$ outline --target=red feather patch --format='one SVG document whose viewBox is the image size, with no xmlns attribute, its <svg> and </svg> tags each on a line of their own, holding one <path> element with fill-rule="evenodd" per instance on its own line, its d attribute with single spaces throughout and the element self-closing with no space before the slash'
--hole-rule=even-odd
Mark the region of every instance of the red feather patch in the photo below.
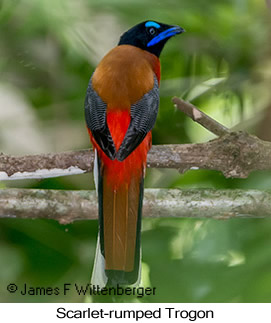
<svg viewBox="0 0 271 323">
<path fill-rule="evenodd" d="M 112 160 L 105 155 L 92 136 L 90 130 L 89 132 L 92 143 L 97 150 L 103 164 L 103 169 L 105 177 L 106 175 L 108 185 L 112 187 L 113 190 L 117 189 L 121 184 L 125 183 L 129 185 L 132 177 L 140 178 L 142 176 L 144 168 L 146 167 L 147 153 L 151 146 L 151 132 L 149 132 L 143 141 L 125 160 L 121 162 L 117 160 Z M 129 125 L 130 121 L 130 115 L 129 110 L 121 110 L 113 109 L 107 113 L 107 123 L 117 151 L 118 150 L 123 140 Z"/>
</svg>

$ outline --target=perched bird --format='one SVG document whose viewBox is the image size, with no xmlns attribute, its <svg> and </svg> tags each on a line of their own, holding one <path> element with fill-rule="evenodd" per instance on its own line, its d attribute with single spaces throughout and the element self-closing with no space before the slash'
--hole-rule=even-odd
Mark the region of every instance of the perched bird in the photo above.
<svg viewBox="0 0 271 323">
<path fill-rule="evenodd" d="M 145 21 L 130 29 L 121 36 L 118 45 L 114 48 L 101 60 L 90 79 L 85 100 L 85 116 L 88 132 L 95 151 L 94 177 L 98 194 L 99 212 L 99 232 L 91 284 L 101 286 L 131 285 L 140 282 L 141 262 L 141 250 L 140 243 L 141 219 L 143 195 L 143 184 L 146 166 L 147 154 L 151 146 L 151 132 L 156 120 L 159 104 L 160 63 L 159 56 L 169 38 L 185 31 L 180 27 L 152 21 Z"/>
</svg>

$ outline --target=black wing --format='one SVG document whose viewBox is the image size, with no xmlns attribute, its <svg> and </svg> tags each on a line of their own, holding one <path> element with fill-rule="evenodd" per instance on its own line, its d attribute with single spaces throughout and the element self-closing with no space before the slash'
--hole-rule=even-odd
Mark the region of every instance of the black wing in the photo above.
<svg viewBox="0 0 271 323">
<path fill-rule="evenodd" d="M 106 110 L 107 104 L 104 102 L 93 88 L 92 85 L 92 79 L 90 79 L 85 100 L 85 118 L 87 126 L 90 129 L 93 136 L 98 145 L 100 146 L 103 151 L 110 159 L 114 160 L 116 156 L 116 151 L 114 143 L 106 121 Z"/>
<path fill-rule="evenodd" d="M 143 140 L 147 134 L 153 127 L 155 123 L 157 117 L 159 104 L 159 87 L 158 82 L 156 77 L 154 75 L 154 87 L 147 93 L 136 103 L 131 106 L 131 120 L 128 128 L 122 143 L 117 153 L 116 157 L 119 161 L 123 161 L 128 155 L 132 153 Z"/>
</svg>

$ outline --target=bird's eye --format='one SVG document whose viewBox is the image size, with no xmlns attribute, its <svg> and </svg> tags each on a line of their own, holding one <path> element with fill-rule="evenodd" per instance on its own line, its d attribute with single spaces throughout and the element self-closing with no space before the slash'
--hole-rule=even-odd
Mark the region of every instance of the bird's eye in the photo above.
<svg viewBox="0 0 271 323">
<path fill-rule="evenodd" d="M 148 29 L 149 34 L 153 36 L 154 34 L 155 36 L 156 30 L 156 29 L 152 27 Z"/>
</svg>

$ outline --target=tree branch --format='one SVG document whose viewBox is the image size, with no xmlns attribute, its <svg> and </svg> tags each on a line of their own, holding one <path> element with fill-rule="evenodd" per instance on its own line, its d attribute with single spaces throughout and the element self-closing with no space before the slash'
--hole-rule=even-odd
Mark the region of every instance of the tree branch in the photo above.
<svg viewBox="0 0 271 323">
<path fill-rule="evenodd" d="M 179 190 L 177 189 L 146 189 L 144 196 L 143 216 L 148 217 L 161 217 L 206 218 L 224 219 L 235 218 L 256 218 L 271 217 L 271 193 L 257 190 L 224 190 L 202 189 Z M 18 189 L 0 189 L 0 218 L 23 218 L 36 219 L 40 218 L 57 220 L 60 224 L 67 224 L 77 220 L 82 220 L 97 219 L 98 212 L 96 195 L 95 191 L 74 191 L 52 190 Z"/>
<path fill-rule="evenodd" d="M 246 178 L 250 172 L 257 170 L 271 170 L 271 143 L 263 141 L 256 137 L 242 132 L 232 132 L 209 142 L 197 144 L 169 145 L 165 145 L 153 146 L 148 155 L 147 167 L 156 168 L 172 168 L 184 172 L 190 169 L 204 169 L 221 171 L 226 177 Z M 16 157 L 0 154 L 0 180 L 8 180 L 38 178 L 44 178 L 68 175 L 79 174 L 92 171 L 94 158 L 94 152 L 86 149 L 81 151 Z"/>
<path fill-rule="evenodd" d="M 205 169 L 221 171 L 226 177 L 246 178 L 252 171 L 259 170 L 271 170 L 271 142 L 263 141 L 256 137 L 243 132 L 233 132 L 199 110 L 193 105 L 175 97 L 173 101 L 177 108 L 184 112 L 195 121 L 199 123 L 207 129 L 220 137 L 205 143 L 195 144 L 171 145 L 165 145 L 153 146 L 148 155 L 147 166 L 158 168 L 171 168 L 178 169 L 181 173 L 191 169 Z M 80 151 L 16 157 L 0 154 L 0 180 L 11 180 L 37 178 L 47 178 L 68 175 L 79 174 L 92 171 L 93 167 L 94 156 L 93 151 L 87 150 Z"/>
</svg>

